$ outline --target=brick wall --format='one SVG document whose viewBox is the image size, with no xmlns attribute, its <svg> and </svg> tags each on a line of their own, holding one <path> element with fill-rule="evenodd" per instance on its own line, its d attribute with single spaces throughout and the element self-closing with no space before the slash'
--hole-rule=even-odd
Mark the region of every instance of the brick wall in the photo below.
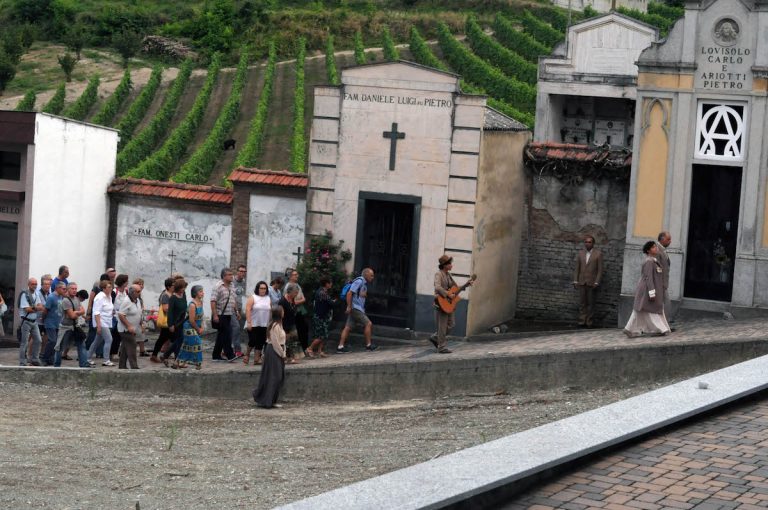
<svg viewBox="0 0 768 510">
<path fill-rule="evenodd" d="M 526 223 L 521 246 L 517 293 L 516 319 L 576 322 L 578 318 L 578 295 L 572 284 L 575 255 L 582 246 L 584 236 L 591 233 L 596 239 L 596 247 L 601 249 L 604 257 L 603 276 L 596 298 L 595 323 L 600 326 L 614 327 L 618 323 L 617 311 L 621 285 L 623 254 L 625 239 L 628 196 L 628 183 L 614 180 L 584 180 L 580 185 L 571 185 L 552 177 L 534 176 L 528 171 L 524 212 Z"/>
<path fill-rule="evenodd" d="M 233 193 L 231 255 L 230 267 L 236 267 L 241 264 L 247 264 L 249 229 L 250 197 L 251 191 L 249 186 L 235 185 Z"/>
</svg>

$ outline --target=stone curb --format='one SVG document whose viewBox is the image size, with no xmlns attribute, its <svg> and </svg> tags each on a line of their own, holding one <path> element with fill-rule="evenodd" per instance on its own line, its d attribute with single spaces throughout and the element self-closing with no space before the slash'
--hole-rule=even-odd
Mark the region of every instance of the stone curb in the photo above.
<svg viewBox="0 0 768 510">
<path fill-rule="evenodd" d="M 392 509 L 416 509 L 456 507 L 468 508 L 497 507 L 510 495 L 503 488 L 512 486 L 546 471 L 759 392 L 768 388 L 765 374 L 768 369 L 768 356 L 763 356 L 584 413 L 409 467 L 280 507 L 287 510 Z"/>
</svg>

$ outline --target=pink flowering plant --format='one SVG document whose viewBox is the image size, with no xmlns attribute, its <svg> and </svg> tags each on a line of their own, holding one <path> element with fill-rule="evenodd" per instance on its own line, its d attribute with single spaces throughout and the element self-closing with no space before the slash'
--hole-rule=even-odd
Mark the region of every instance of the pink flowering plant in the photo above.
<svg viewBox="0 0 768 510">
<path fill-rule="evenodd" d="M 332 298 L 337 298 L 342 288 L 348 279 L 348 275 L 345 269 L 345 264 L 352 259 L 351 250 L 343 248 L 343 241 L 334 241 L 331 233 L 327 231 L 324 235 L 312 237 L 305 248 L 305 253 L 297 268 L 299 275 L 299 281 L 303 291 L 309 302 L 313 300 L 314 292 L 318 288 L 320 278 L 327 276 L 332 280 L 332 287 L 330 293 Z"/>
</svg>

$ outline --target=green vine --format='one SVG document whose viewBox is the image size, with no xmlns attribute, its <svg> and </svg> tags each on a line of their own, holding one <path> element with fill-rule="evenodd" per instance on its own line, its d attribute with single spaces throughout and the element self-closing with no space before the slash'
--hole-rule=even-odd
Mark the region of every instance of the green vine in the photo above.
<svg viewBox="0 0 768 510">
<path fill-rule="evenodd" d="M 42 112 L 57 115 L 64 109 L 65 102 L 66 88 L 63 82 L 57 89 L 55 93 L 45 106 L 43 108 Z"/>
<path fill-rule="evenodd" d="M 400 57 L 398 49 L 397 49 L 388 27 L 383 27 L 383 49 L 384 59 L 387 61 L 397 61 Z"/>
<path fill-rule="evenodd" d="M 355 61 L 357 65 L 362 65 L 367 63 L 362 36 L 361 32 L 358 30 L 354 36 L 354 55 Z"/>
<path fill-rule="evenodd" d="M 273 85 L 277 59 L 276 46 L 274 40 L 270 42 L 268 59 L 265 74 L 264 84 L 259 99 L 255 115 L 250 125 L 247 140 L 239 152 L 235 162 L 235 167 L 241 166 L 250 167 L 256 166 L 257 162 L 262 150 L 266 123 L 270 102 L 273 90 Z"/>
<path fill-rule="evenodd" d="M 134 131 L 146 114 L 153 101 L 161 83 L 163 68 L 159 65 L 154 67 L 147 83 L 143 88 L 139 95 L 129 108 L 116 127 L 120 132 L 120 140 L 118 146 L 119 151 L 131 140 Z"/>
<path fill-rule="evenodd" d="M 531 63 L 515 52 L 509 50 L 494 40 L 485 33 L 474 16 L 468 16 L 465 29 L 468 41 L 475 54 L 498 68 L 504 73 L 521 81 L 534 85 L 537 81 L 537 66 Z"/>
<path fill-rule="evenodd" d="M 329 84 L 336 86 L 340 84 L 336 63 L 334 45 L 334 39 L 333 35 L 329 35 L 326 43 L 325 60 L 327 76 Z"/>
<path fill-rule="evenodd" d="M 108 100 L 104 104 L 101 109 L 92 120 L 93 123 L 107 126 L 111 125 L 114 118 L 125 100 L 128 96 L 132 88 L 132 83 L 130 73 L 127 68 L 124 73 L 123 77 L 115 90 Z"/>
<path fill-rule="evenodd" d="M 425 40 L 420 34 L 416 27 L 411 27 L 410 34 L 409 49 L 414 58 L 417 63 L 443 71 L 448 71 L 448 67 L 440 60 L 436 57 L 427 44 Z"/>
<path fill-rule="evenodd" d="M 149 156 L 160 141 L 166 136 L 171 122 L 191 75 L 193 64 L 192 60 L 188 59 L 182 65 L 177 76 L 169 90 L 162 105 L 149 124 L 127 143 L 118 154 L 117 161 L 117 175 L 123 176 L 136 167 Z"/>
<path fill-rule="evenodd" d="M 87 86 L 79 98 L 62 112 L 62 116 L 70 118 L 74 120 L 83 120 L 91 109 L 98 99 L 98 87 L 100 83 L 100 79 L 98 76 L 94 76 L 89 82 Z"/>
<path fill-rule="evenodd" d="M 300 36 L 298 43 L 298 49 L 296 59 L 296 83 L 294 97 L 294 107 L 293 130 L 291 145 L 291 154 L 290 167 L 293 172 L 305 173 L 306 147 L 304 123 L 305 83 L 305 73 L 304 69 L 306 52 L 306 40 Z"/>
<path fill-rule="evenodd" d="M 29 90 L 24 96 L 20 102 L 16 105 L 15 111 L 34 111 L 34 107 L 36 102 L 36 92 L 33 90 Z"/>
<path fill-rule="evenodd" d="M 125 175 L 135 178 L 158 180 L 165 180 L 177 163 L 181 160 L 189 146 L 203 118 L 221 67 L 221 54 L 215 53 L 212 58 L 204 85 L 198 94 L 192 107 L 185 117 L 173 131 L 160 148 Z"/>
<path fill-rule="evenodd" d="M 248 69 L 249 49 L 245 48 L 241 55 L 230 95 L 227 101 L 221 110 L 215 124 L 205 140 L 190 157 L 171 180 L 175 182 L 194 184 L 203 184 L 207 182 L 223 149 L 223 145 L 239 116 L 242 94 L 247 78 Z"/>
<path fill-rule="evenodd" d="M 551 52 L 551 48 L 535 40 L 527 33 L 517 30 L 509 20 L 500 14 L 497 14 L 493 23 L 494 36 L 503 46 L 518 53 L 532 63 L 537 64 L 539 56 L 549 55 Z"/>
<path fill-rule="evenodd" d="M 523 15 L 521 22 L 525 31 L 542 44 L 552 47 L 559 42 L 564 39 L 564 34 L 547 23 L 541 20 L 526 10 Z"/>
</svg>

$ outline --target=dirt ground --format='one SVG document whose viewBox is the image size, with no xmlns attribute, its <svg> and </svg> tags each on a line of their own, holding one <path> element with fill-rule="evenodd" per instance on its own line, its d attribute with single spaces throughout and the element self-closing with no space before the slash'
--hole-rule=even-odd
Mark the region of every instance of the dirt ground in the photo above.
<svg viewBox="0 0 768 510">
<path fill-rule="evenodd" d="M 265 410 L 255 407 L 252 402 L 136 394 L 93 389 L 67 390 L 50 387 L 0 383 L 0 508 L 115 509 L 149 509 L 270 508 L 446 454 L 585 411 L 659 387 L 662 383 L 613 389 L 583 391 L 576 387 L 523 395 L 482 395 L 434 400 L 393 401 L 384 403 L 326 404 L 292 401 L 280 409 Z"/>
</svg>

